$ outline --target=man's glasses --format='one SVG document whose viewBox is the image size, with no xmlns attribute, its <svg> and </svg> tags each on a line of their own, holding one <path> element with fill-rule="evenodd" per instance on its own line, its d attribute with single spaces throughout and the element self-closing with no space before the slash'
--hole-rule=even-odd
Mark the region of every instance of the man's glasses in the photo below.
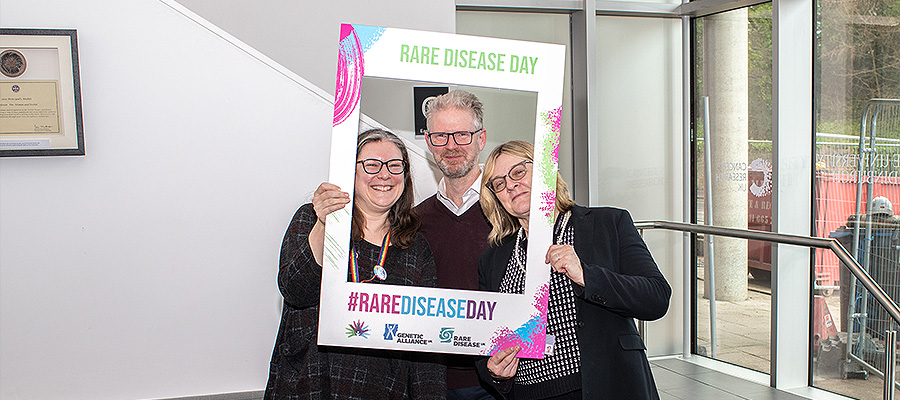
<svg viewBox="0 0 900 400">
<path fill-rule="evenodd" d="M 458 145 L 467 145 L 472 143 L 474 135 L 482 131 L 484 129 L 479 129 L 475 131 L 459 131 L 451 133 L 441 132 L 433 132 L 426 134 L 432 146 L 440 147 L 447 145 L 451 136 L 453 137 L 454 142 Z"/>
<path fill-rule="evenodd" d="M 526 164 L 532 163 L 532 161 L 523 160 L 523 161 L 514 165 L 505 176 L 497 177 L 489 181 L 485 186 L 493 192 L 496 193 L 500 192 L 506 189 L 508 177 L 510 181 L 520 181 L 527 173 L 527 169 Z"/>
<path fill-rule="evenodd" d="M 383 161 L 376 159 L 367 159 L 363 160 L 357 161 L 358 164 L 362 164 L 364 171 L 368 174 L 374 175 L 379 173 L 383 166 L 387 166 L 387 169 L 390 174 L 397 175 L 404 173 L 406 169 L 406 162 L 401 159 L 394 159 Z"/>
</svg>

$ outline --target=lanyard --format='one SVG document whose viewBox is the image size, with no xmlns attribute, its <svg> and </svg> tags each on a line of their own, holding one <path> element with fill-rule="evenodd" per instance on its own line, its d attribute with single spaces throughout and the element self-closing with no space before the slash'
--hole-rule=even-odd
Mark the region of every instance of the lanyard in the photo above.
<svg viewBox="0 0 900 400">
<path fill-rule="evenodd" d="M 391 233 L 389 229 L 383 240 L 380 252 L 379 261 L 373 268 L 373 277 L 364 281 L 360 281 L 360 277 L 358 269 L 358 253 L 354 242 L 350 261 L 351 281 L 354 282 L 370 282 L 376 278 L 383 281 L 388 276 L 384 267 L 388 248 L 390 243 Z"/>
</svg>

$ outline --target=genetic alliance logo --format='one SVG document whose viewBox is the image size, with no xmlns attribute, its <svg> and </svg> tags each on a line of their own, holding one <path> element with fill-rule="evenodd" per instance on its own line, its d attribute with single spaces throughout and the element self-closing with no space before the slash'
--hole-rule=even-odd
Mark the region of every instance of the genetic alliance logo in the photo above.
<svg viewBox="0 0 900 400">
<path fill-rule="evenodd" d="M 397 335 L 398 331 L 398 324 L 394 324 L 388 323 L 390 324 L 385 324 L 384 339 L 385 340 L 393 340 L 396 335 Z"/>
<path fill-rule="evenodd" d="M 426 336 L 422 333 L 404 332 L 399 331 L 399 324 L 393 323 L 386 323 L 384 329 L 383 338 L 384 340 L 393 341 L 397 343 L 428 346 L 433 341 L 424 337 Z"/>
<path fill-rule="evenodd" d="M 368 337 L 369 331 L 368 325 L 367 327 L 364 322 L 358 320 L 349 324 L 349 325 L 346 329 L 346 333 L 348 338 L 353 337 L 361 337 L 365 339 L 369 338 Z"/>
</svg>

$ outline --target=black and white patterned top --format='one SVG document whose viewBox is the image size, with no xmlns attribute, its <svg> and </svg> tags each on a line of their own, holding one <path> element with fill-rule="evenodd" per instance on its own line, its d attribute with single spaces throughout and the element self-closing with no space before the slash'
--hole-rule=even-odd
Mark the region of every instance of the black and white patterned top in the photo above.
<svg viewBox="0 0 900 400">
<path fill-rule="evenodd" d="M 548 321 L 547 334 L 555 336 L 555 347 L 552 355 L 545 355 L 545 359 L 521 359 L 514 379 L 516 384 L 524 386 L 521 393 L 530 393 L 529 386 L 545 384 L 549 384 L 558 378 L 575 376 L 579 379 L 565 379 L 540 390 L 538 392 L 561 394 L 578 389 L 580 385 L 570 388 L 568 384 L 559 385 L 560 382 L 569 383 L 580 383 L 580 355 L 576 334 L 576 312 L 573 282 L 564 274 L 551 271 Z M 500 286 L 500 293 L 523 293 L 525 280 L 526 241 L 524 229 L 520 228 L 509 264 Z M 571 213 L 567 212 L 560 217 L 554 233 L 554 243 L 572 245 L 574 241 L 574 229 L 568 222 Z"/>
</svg>

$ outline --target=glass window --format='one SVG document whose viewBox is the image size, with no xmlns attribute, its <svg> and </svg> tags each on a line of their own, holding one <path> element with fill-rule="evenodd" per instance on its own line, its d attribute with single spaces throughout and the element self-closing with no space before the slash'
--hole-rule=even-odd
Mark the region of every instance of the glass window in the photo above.
<svg viewBox="0 0 900 400">
<path fill-rule="evenodd" d="M 772 17 L 771 2 L 707 16 L 694 20 L 693 96 L 694 102 L 694 177 L 696 222 L 727 227 L 771 231 L 772 221 Z M 696 245 L 695 272 L 696 313 L 693 317 L 695 337 L 694 353 L 766 373 L 770 373 L 771 265 L 771 247 L 769 243 L 722 237 L 701 237 Z M 704 110 L 708 110 L 708 121 L 704 117 Z M 712 252 L 707 245 L 712 240 Z M 705 164 L 709 153 L 710 165 Z"/>
<path fill-rule="evenodd" d="M 900 4 L 895 0 L 821 0 L 816 3 L 815 59 L 814 80 L 816 145 L 815 200 L 814 200 L 816 236 L 837 238 L 894 301 L 900 298 L 900 260 L 897 216 L 900 199 L 900 52 Z M 884 350 L 884 331 L 892 327 L 890 319 L 830 252 L 818 251 L 816 255 L 812 357 L 814 386 L 858 398 L 880 398 L 883 390 Z"/>
</svg>

